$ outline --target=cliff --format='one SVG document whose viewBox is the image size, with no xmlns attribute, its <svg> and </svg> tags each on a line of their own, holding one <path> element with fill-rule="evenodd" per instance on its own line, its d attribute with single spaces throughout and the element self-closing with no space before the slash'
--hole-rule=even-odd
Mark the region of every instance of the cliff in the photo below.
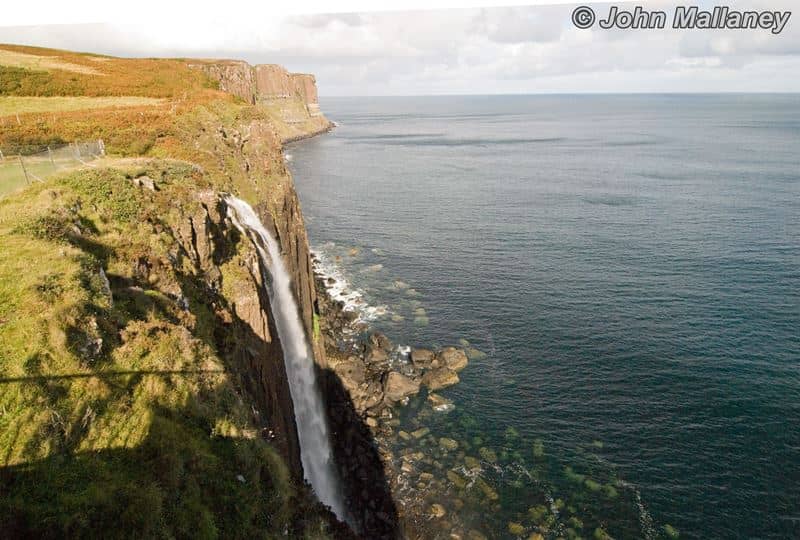
<svg viewBox="0 0 800 540">
<path fill-rule="evenodd" d="M 300 138 L 329 129 L 330 125 L 324 118 L 320 110 L 316 82 L 313 75 L 307 74 L 289 73 L 284 67 L 273 64 L 264 64 L 253 66 L 241 61 L 205 61 L 191 66 L 200 69 L 219 84 L 219 88 L 234 95 L 251 104 L 263 106 L 275 114 L 276 125 L 280 127 L 289 127 L 285 136 L 285 140 Z M 297 124 L 301 126 L 298 130 L 290 129 Z M 314 126 L 309 130 L 308 125 Z"/>
<path fill-rule="evenodd" d="M 90 166 L 44 177 L 42 182 L 0 199 L 0 335 L 4 392 L 0 398 L 0 527 L 15 536 L 154 535 L 206 537 L 261 536 L 349 537 L 352 533 L 317 503 L 303 480 L 296 427 L 279 338 L 263 284 L 268 279 L 252 246 L 234 228 L 223 195 L 230 192 L 250 202 L 279 242 L 319 371 L 326 373 L 327 361 L 318 328 L 319 306 L 302 212 L 282 155 L 282 141 L 313 135 L 331 126 L 319 112 L 314 78 L 271 65 L 251 67 L 242 62 L 103 59 L 61 51 L 0 45 L 5 52 L 0 80 L 15 80 L 1 91 L 25 97 L 58 92 L 61 96 L 113 95 L 124 87 L 127 95 L 145 95 L 161 99 L 153 105 L 22 114 L 12 123 L 1 118 L 0 146 L 8 156 L 16 149 L 102 137 L 110 156 Z M 40 57 L 48 68 L 39 72 L 13 63 L 26 55 Z"/>
</svg>

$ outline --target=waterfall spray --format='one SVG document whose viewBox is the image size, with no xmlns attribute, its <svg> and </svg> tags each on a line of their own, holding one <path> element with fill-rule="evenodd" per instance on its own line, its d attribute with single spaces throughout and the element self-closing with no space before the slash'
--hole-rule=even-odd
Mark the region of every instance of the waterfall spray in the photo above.
<svg viewBox="0 0 800 540">
<path fill-rule="evenodd" d="M 230 216 L 234 224 L 244 236 L 250 239 L 257 250 L 262 263 L 271 275 L 271 283 L 266 285 L 279 338 L 283 348 L 283 353 L 299 438 L 301 459 L 305 477 L 314 490 L 320 501 L 329 506 L 340 519 L 347 519 L 337 475 L 334 466 L 327 422 L 315 375 L 313 359 L 300 318 L 298 308 L 290 287 L 290 278 L 282 259 L 277 242 L 266 229 L 250 205 L 234 196 L 227 196 L 226 203 L 233 211 Z"/>
</svg>

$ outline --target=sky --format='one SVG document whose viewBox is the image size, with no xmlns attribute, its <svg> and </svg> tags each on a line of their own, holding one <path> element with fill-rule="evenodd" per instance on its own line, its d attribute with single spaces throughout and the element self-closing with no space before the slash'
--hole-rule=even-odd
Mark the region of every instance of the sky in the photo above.
<svg viewBox="0 0 800 540">
<path fill-rule="evenodd" d="M 296 72 L 315 73 L 321 97 L 349 95 L 394 95 L 641 92 L 800 92 L 800 8 L 779 36 L 765 30 L 582 30 L 574 27 L 570 16 L 576 4 L 558 5 L 310 15 L 249 16 L 245 11 L 220 17 L 199 17 L 180 21 L 150 17 L 147 21 L 25 26 L 0 26 L 0 42 L 19 43 L 124 56 L 235 58 L 254 63 L 279 63 Z M 733 9 L 790 10 L 800 6 L 795 0 L 759 0 L 718 2 L 683 0 L 685 4 L 706 7 L 725 4 Z M 646 8 L 666 10 L 670 21 L 676 4 L 648 1 Z M 590 3 L 601 18 L 612 4 Z M 622 9 L 637 4 L 613 3 Z"/>
</svg>

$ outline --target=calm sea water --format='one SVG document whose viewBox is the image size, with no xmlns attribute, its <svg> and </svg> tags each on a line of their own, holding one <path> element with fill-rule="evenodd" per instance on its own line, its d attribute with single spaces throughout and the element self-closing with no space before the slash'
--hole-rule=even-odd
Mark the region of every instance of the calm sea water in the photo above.
<svg viewBox="0 0 800 540">
<path fill-rule="evenodd" d="M 462 338 L 488 356 L 471 361 L 459 385 L 443 393 L 455 401 L 456 411 L 426 420 L 435 430 L 503 452 L 498 479 L 502 508 L 474 520 L 500 537 L 508 536 L 505 521 L 524 521 L 525 510 L 543 496 L 562 497 L 583 520 L 587 537 L 598 523 L 617 537 L 660 536 L 669 523 L 685 538 L 800 537 L 800 96 L 545 96 L 328 99 L 321 108 L 340 125 L 333 133 L 290 146 L 291 162 L 313 246 L 375 307 L 373 324 L 399 343 L 412 345 L 455 344 Z M 578 474 L 616 487 L 620 496 L 604 498 Z M 539 441 L 551 461 L 538 469 L 531 457 L 532 441 Z M 518 459 L 525 475 L 511 475 Z"/>
</svg>

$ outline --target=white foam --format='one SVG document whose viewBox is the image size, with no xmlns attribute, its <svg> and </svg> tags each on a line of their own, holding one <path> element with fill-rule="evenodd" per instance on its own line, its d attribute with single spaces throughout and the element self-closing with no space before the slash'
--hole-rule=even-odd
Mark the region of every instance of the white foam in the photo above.
<svg viewBox="0 0 800 540">
<path fill-rule="evenodd" d="M 331 250 L 335 247 L 334 243 L 330 242 L 313 251 L 315 257 L 314 268 L 315 272 L 322 277 L 328 294 L 335 301 L 342 302 L 344 311 L 356 313 L 356 322 L 368 322 L 387 315 L 391 312 L 386 305 L 371 306 L 366 300 L 364 292 L 360 289 L 353 287 L 347 278 L 342 267 L 335 262 L 335 256 L 329 255 L 326 251 Z"/>
</svg>

